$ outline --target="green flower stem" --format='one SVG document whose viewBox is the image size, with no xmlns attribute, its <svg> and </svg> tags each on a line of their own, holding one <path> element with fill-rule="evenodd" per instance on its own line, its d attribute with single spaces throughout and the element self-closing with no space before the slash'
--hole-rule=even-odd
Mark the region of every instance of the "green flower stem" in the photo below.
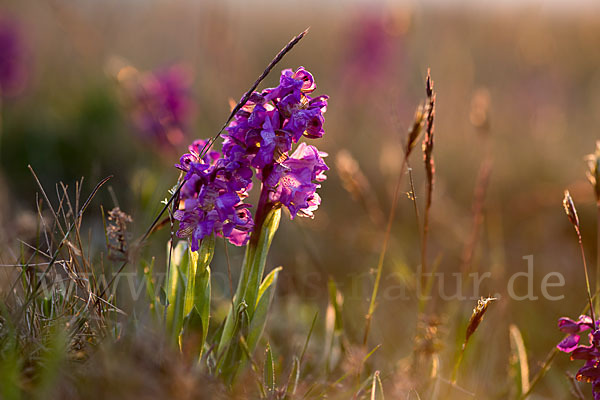
<svg viewBox="0 0 600 400">
<path fill-rule="evenodd" d="M 218 373 L 228 382 L 232 381 L 237 373 L 238 368 L 243 364 L 243 354 L 239 348 L 238 338 L 240 334 L 258 336 L 256 330 L 262 331 L 264 323 L 256 324 L 253 320 L 262 291 L 260 289 L 267 257 L 272 240 L 278 228 L 282 210 L 268 201 L 268 191 L 263 187 L 260 197 L 255 218 L 255 225 L 254 230 L 246 247 L 246 251 L 241 273 L 233 303 L 226 319 L 220 341 L 217 350 L 219 360 L 217 368 Z M 254 350 L 253 345 L 249 350 L 250 352 Z M 254 346 L 258 340 L 254 340 Z"/>
</svg>

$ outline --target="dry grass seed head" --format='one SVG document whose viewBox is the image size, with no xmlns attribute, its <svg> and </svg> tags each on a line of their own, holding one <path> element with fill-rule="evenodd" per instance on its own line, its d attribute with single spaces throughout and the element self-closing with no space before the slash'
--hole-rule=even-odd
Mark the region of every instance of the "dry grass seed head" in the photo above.
<svg viewBox="0 0 600 400">
<path fill-rule="evenodd" d="M 428 69 L 426 84 L 427 103 L 426 114 L 426 121 L 425 136 L 422 145 L 423 157 L 425 165 L 429 190 L 430 192 L 433 185 L 435 171 L 435 164 L 433 158 L 434 136 L 435 105 L 436 101 L 436 95 L 433 89 L 433 82 L 430 75 L 430 70 Z"/>
<path fill-rule="evenodd" d="M 478 300 L 478 305 L 474 308 L 467 327 L 465 341 L 465 345 L 469 339 L 477 329 L 483 319 L 486 312 L 490 303 L 496 300 L 496 298 L 483 298 L 483 297 Z"/>
<path fill-rule="evenodd" d="M 122 211 L 121 211 L 119 207 L 115 207 L 110 211 L 108 213 L 109 224 L 107 228 L 107 233 L 109 240 L 109 259 L 116 261 L 122 261 L 127 259 L 128 247 L 128 241 L 129 237 L 126 226 L 134 220 L 129 215 Z"/>
<path fill-rule="evenodd" d="M 574 203 L 570 194 L 568 190 L 565 189 L 563 202 L 563 206 L 568 217 L 570 221 L 578 232 L 580 227 L 578 217 L 576 209 Z"/>
<path fill-rule="evenodd" d="M 423 105 L 419 105 L 415 112 L 413 123 L 409 131 L 408 138 L 405 151 L 407 157 L 411 153 L 415 146 L 422 132 L 425 121 L 425 115 L 426 117 L 425 109 Z"/>
</svg>

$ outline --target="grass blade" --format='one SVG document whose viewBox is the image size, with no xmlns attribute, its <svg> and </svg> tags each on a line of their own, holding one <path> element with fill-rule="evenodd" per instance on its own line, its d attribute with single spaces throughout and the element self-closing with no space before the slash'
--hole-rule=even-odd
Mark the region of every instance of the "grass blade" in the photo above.
<svg viewBox="0 0 600 400">
<path fill-rule="evenodd" d="M 296 357 L 294 357 L 293 362 L 292 369 L 288 378 L 286 390 L 286 394 L 283 400 L 290 400 L 295 394 L 299 379 L 300 373 L 300 360 Z"/>
<path fill-rule="evenodd" d="M 174 344 L 178 342 L 178 339 L 183 327 L 185 298 L 186 292 L 186 283 L 185 281 L 190 263 L 190 255 L 188 241 L 179 241 L 173 250 L 171 256 L 171 266 L 167 283 L 167 309 L 166 322 L 168 335 Z"/>
<path fill-rule="evenodd" d="M 259 291 L 262 295 L 258 300 L 254 314 L 250 323 L 247 342 L 249 350 L 252 352 L 256 346 L 265 327 L 269 308 L 275 293 L 276 284 L 278 275 L 282 268 L 278 267 L 269 273 L 261 285 Z"/>
<path fill-rule="evenodd" d="M 530 386 L 529 373 L 528 359 L 523 339 L 520 331 L 516 325 L 511 324 L 509 328 L 510 337 L 511 353 L 510 361 L 511 365 L 511 369 L 515 372 L 514 376 L 515 382 L 515 387 L 518 388 L 518 396 L 529 391 Z"/>
<path fill-rule="evenodd" d="M 374 375 L 373 373 L 371 392 L 371 400 L 384 400 L 384 396 L 383 389 L 380 377 L 380 373 L 379 371 L 375 371 Z"/>
<path fill-rule="evenodd" d="M 267 342 L 266 351 L 266 355 L 264 365 L 264 385 L 266 389 L 267 393 L 273 393 L 275 390 L 275 379 L 274 364 L 272 352 L 270 345 Z"/>
</svg>

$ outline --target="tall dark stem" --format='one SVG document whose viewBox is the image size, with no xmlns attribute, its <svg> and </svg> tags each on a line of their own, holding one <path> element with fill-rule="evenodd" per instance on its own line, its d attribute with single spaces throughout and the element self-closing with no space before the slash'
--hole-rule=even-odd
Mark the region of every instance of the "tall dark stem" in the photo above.
<svg viewBox="0 0 600 400">
<path fill-rule="evenodd" d="M 597 245 L 596 249 L 597 253 L 596 256 L 596 283 L 595 287 L 596 305 L 596 309 L 600 309 L 600 296 L 596 296 L 600 291 L 600 201 L 597 201 Z"/>
</svg>

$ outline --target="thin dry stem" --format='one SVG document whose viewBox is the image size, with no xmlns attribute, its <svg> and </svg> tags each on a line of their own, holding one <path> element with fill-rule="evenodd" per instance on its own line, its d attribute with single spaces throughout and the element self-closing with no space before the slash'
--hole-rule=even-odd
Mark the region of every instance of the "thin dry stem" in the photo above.
<svg viewBox="0 0 600 400">
<path fill-rule="evenodd" d="M 600 291 L 600 141 L 597 141 L 595 153 L 591 154 L 586 157 L 588 165 L 587 177 L 593 188 L 596 200 L 597 214 L 597 226 L 596 271 L 596 292 Z M 596 299 L 596 307 L 600 309 L 600 299 Z"/>
<path fill-rule="evenodd" d="M 378 262 L 376 276 L 367 316 L 366 317 L 366 325 L 363 340 L 363 344 L 366 345 L 368 338 L 372 316 L 375 310 L 376 302 L 376 298 L 379 287 L 384 262 L 393 223 L 401 186 L 402 178 L 405 172 L 407 155 L 405 155 L 397 182 L 393 197 L 392 203 L 388 219 L 382 246 Z"/>
<path fill-rule="evenodd" d="M 367 344 L 372 317 L 376 306 L 376 299 L 382 274 L 383 266 L 391 233 L 391 229 L 393 224 L 401 187 L 402 179 L 406 171 L 408 159 L 416 141 L 421 133 L 424 121 L 424 116 L 421 106 L 416 110 L 414 122 L 410 130 L 403 159 L 395 188 L 387 223 L 384 237 L 376 271 L 376 276 L 370 301 L 368 312 L 366 316 L 366 322 L 363 340 L 363 346 Z"/>
<path fill-rule="evenodd" d="M 593 326 L 595 326 L 595 314 L 593 305 L 588 272 L 584 249 L 582 243 L 582 238 L 581 234 L 579 221 L 576 209 L 574 203 L 570 194 L 568 190 L 565 190 L 564 194 L 563 205 L 566 213 L 576 232 L 578 238 L 579 246 L 581 253 L 582 261 L 583 265 L 590 310 L 591 317 L 593 322 Z"/>
<path fill-rule="evenodd" d="M 487 310 L 491 302 L 496 300 L 496 298 L 483 298 L 478 300 L 477 306 L 474 308 L 471 316 L 466 330 L 465 339 L 461 347 L 460 353 L 458 358 L 455 364 L 451 379 L 452 383 L 456 383 L 458 371 L 464 355 L 465 350 L 470 338 L 475 332 L 479 326 L 482 321 Z"/>
<path fill-rule="evenodd" d="M 597 207 L 597 232 L 596 265 L 596 280 L 595 291 L 596 293 L 600 292 L 600 201 L 598 201 L 596 205 Z M 600 298 L 596 296 L 596 308 L 600 310 Z"/>
<path fill-rule="evenodd" d="M 472 209 L 473 219 L 471 231 L 468 242 L 466 244 L 463 250 L 462 257 L 462 270 L 464 274 L 468 274 L 471 271 L 472 267 L 473 258 L 477 244 L 481 228 L 484 221 L 484 206 L 492 168 L 492 161 L 488 158 L 481 164 L 475 189 Z"/>
<path fill-rule="evenodd" d="M 112 175 L 105 178 L 97 184 L 88 197 L 74 220 L 70 225 L 68 229 L 64 234 L 62 239 L 59 244 L 47 266 L 38 279 L 38 282 L 30 293 L 30 295 L 22 307 L 21 312 L 24 312 L 29 305 L 31 301 L 35 298 L 44 278 L 57 260 L 63 246 L 68 240 L 68 238 L 72 231 L 79 222 L 88 206 L 99 190 L 106 182 L 112 178 Z M 38 183 L 40 183 L 31 166 L 29 168 Z"/>
</svg>

